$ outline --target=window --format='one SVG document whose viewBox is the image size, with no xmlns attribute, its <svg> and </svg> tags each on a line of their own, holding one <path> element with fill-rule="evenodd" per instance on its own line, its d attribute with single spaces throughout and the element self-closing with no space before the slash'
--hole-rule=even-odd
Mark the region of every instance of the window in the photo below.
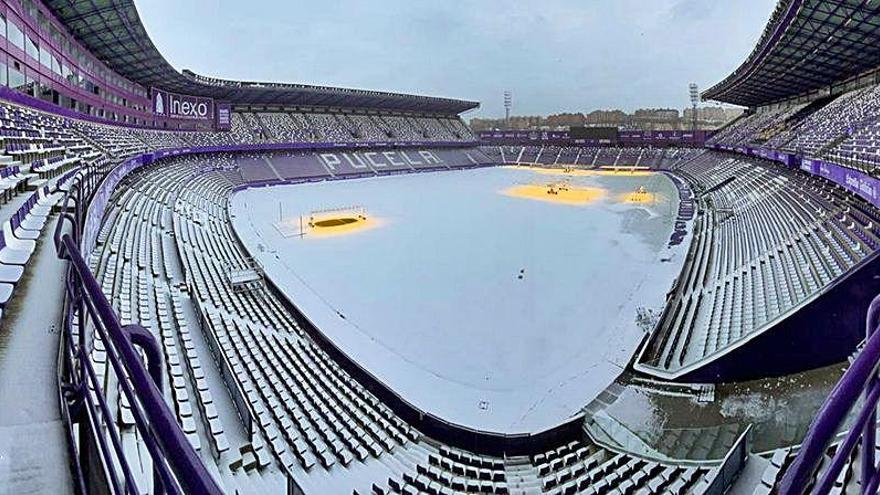
<svg viewBox="0 0 880 495">
<path fill-rule="evenodd" d="M 1 36 L 5 38 L 6 36 L 6 18 L 2 15 L 0 15 L 0 36 Z"/>
<path fill-rule="evenodd" d="M 25 84 L 23 88 L 23 92 L 31 96 L 37 96 L 36 87 L 36 81 L 29 77 L 27 73 L 25 75 Z"/>
<path fill-rule="evenodd" d="M 30 36 L 26 36 L 25 52 L 35 60 L 39 60 L 39 48 L 37 44 Z"/>
<path fill-rule="evenodd" d="M 8 69 L 8 85 L 12 88 L 20 91 L 24 91 L 25 82 L 25 78 L 23 73 L 17 68 L 10 66 Z"/>
<path fill-rule="evenodd" d="M 46 101 L 55 102 L 55 92 L 48 86 L 44 84 L 37 84 L 38 92 L 37 96 L 42 100 Z"/>
<path fill-rule="evenodd" d="M 0 85 L 5 86 L 9 85 L 8 84 L 7 75 L 7 67 L 5 63 L 0 62 Z"/>
<path fill-rule="evenodd" d="M 15 22 L 10 20 L 7 24 L 7 39 L 11 42 L 21 50 L 24 50 L 24 37 L 23 33 L 20 28 Z"/>
<path fill-rule="evenodd" d="M 51 69 L 51 54 L 48 48 L 42 45 L 39 49 L 39 60 L 42 65 L 47 68 Z"/>
</svg>

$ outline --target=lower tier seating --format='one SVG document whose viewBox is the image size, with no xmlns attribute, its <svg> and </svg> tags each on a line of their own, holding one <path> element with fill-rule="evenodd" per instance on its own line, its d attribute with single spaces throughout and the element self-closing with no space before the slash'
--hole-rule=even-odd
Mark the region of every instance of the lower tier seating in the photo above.
<svg viewBox="0 0 880 495">
<path fill-rule="evenodd" d="M 711 152 L 676 166 L 673 170 L 700 191 L 711 191 L 700 196 L 699 208 L 702 213 L 695 222 L 693 243 L 688 259 L 665 311 L 641 360 L 644 365 L 666 371 L 675 372 L 706 359 L 754 333 L 760 331 L 831 284 L 880 247 L 880 234 L 877 230 L 880 212 L 860 198 L 829 182 L 758 159 L 729 156 Z"/>
<path fill-rule="evenodd" d="M 227 213 L 229 194 L 241 181 L 240 164 L 219 154 L 213 160 L 178 158 L 138 170 L 125 178 L 110 202 L 89 263 L 124 324 L 138 323 L 157 335 L 163 350 L 168 383 L 166 395 L 186 436 L 206 460 L 216 463 L 221 472 L 255 472 L 270 477 L 275 470 L 296 475 L 299 483 L 313 487 L 315 493 L 339 493 L 366 488 L 376 493 L 610 493 L 620 489 L 634 493 L 697 493 L 713 474 L 710 468 L 673 466 L 614 452 L 582 439 L 534 457 L 498 457 L 479 455 L 440 444 L 409 425 L 330 357 L 307 333 L 275 294 L 262 288 L 237 290 L 225 278 L 230 267 L 247 267 L 248 256 L 235 237 Z M 130 407 L 121 398 L 110 407 L 133 454 L 144 448 L 136 439 Z M 105 390 L 116 391 L 104 348 L 97 344 L 90 353 Z M 237 413 L 220 410 L 218 394 L 229 395 Z M 210 374 L 222 376 L 223 388 L 210 385 Z M 149 478 L 149 465 L 143 464 L 144 478 Z M 195 344 L 203 340 L 209 352 Z M 246 443 L 237 432 L 244 428 Z"/>
</svg>

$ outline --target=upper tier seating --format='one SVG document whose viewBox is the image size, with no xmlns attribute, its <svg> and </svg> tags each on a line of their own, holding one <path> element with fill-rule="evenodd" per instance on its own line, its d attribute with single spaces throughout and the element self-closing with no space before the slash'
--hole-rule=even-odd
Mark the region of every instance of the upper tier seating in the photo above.
<svg viewBox="0 0 880 495">
<path fill-rule="evenodd" d="M 880 85 L 872 85 L 841 94 L 819 98 L 813 102 L 760 110 L 753 114 L 742 117 L 720 131 L 707 142 L 711 144 L 763 146 L 792 153 L 809 158 L 820 158 L 877 175 L 880 164 Z"/>
<path fill-rule="evenodd" d="M 792 140 L 782 147 L 788 151 L 801 153 L 807 156 L 821 156 L 828 146 L 838 140 L 846 137 L 853 128 L 861 127 L 866 119 L 875 120 L 880 113 L 880 86 L 873 86 L 850 92 L 843 95 L 805 119 L 798 127 Z"/>
<path fill-rule="evenodd" d="M 845 140 L 829 151 L 826 157 L 830 161 L 862 170 L 876 176 L 880 166 L 880 119 L 855 131 L 850 138 Z"/>
<path fill-rule="evenodd" d="M 312 142 L 316 140 L 316 135 L 313 129 L 309 127 L 301 114 L 295 114 L 283 112 L 267 112 L 261 114 L 261 121 L 274 140 L 281 142 Z"/>
<path fill-rule="evenodd" d="M 269 111 L 265 112 L 234 112 L 232 118 L 232 133 L 239 142 L 245 143 L 268 142 L 377 142 L 400 141 L 452 142 L 471 142 L 475 140 L 471 131 L 460 119 L 452 117 L 433 117 L 390 115 L 370 115 L 350 113 L 313 113 Z"/>
<path fill-rule="evenodd" d="M 779 127 L 790 117 L 802 109 L 804 104 L 759 111 L 749 115 L 744 115 L 720 131 L 708 140 L 709 144 L 719 143 L 732 146 L 746 145 L 753 144 L 769 130 Z"/>
<path fill-rule="evenodd" d="M 2 318 L 10 301 L 24 277 L 26 269 L 36 250 L 36 242 L 44 231 L 53 208 L 62 198 L 63 193 L 79 170 L 103 167 L 102 155 L 70 128 L 68 121 L 59 117 L 8 104 L 0 104 L 0 210 L 0 329 L 3 325 Z"/>
</svg>

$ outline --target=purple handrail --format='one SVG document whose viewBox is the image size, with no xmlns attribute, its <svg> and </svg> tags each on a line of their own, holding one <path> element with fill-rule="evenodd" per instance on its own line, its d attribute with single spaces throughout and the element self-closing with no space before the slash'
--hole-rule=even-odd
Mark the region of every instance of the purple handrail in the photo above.
<svg viewBox="0 0 880 495">
<path fill-rule="evenodd" d="M 72 344 L 73 317 L 65 318 L 66 351 L 80 370 L 72 370 L 74 383 L 65 391 L 71 395 L 79 395 L 89 413 L 88 419 L 100 445 L 107 466 L 111 466 L 108 480 L 115 492 L 120 490 L 119 481 L 113 467 L 112 449 L 124 476 L 125 492 L 137 492 L 135 481 L 122 452 L 115 425 L 106 429 L 111 441 L 109 447 L 98 422 L 98 412 L 108 421 L 112 418 L 92 367 L 84 337 L 86 332 L 83 315 L 89 316 L 99 337 L 104 341 L 108 360 L 119 378 L 119 387 L 129 402 L 132 414 L 143 441 L 153 460 L 155 480 L 154 493 L 189 494 L 223 494 L 220 489 L 185 436 L 161 392 L 161 351 L 152 335 L 137 325 L 121 326 L 110 304 L 79 251 L 77 220 L 82 210 L 86 194 L 75 185 L 71 190 L 76 196 L 76 214 L 69 214 L 68 209 L 71 193 L 66 194 L 62 215 L 56 227 L 54 238 L 58 256 L 70 262 L 66 283 L 68 304 L 79 310 L 79 345 Z M 146 368 L 135 344 L 145 351 L 150 372 Z M 98 406 L 92 402 L 89 384 L 94 388 Z M 69 223 L 74 234 L 64 233 L 64 225 Z"/>
<path fill-rule="evenodd" d="M 809 487 L 816 474 L 815 470 L 824 456 L 827 448 L 859 399 L 864 394 L 860 412 L 851 425 L 843 441 L 838 447 L 830 464 L 811 492 L 818 495 L 827 495 L 858 442 L 862 442 L 862 468 L 861 491 L 862 495 L 876 493 L 880 478 L 874 458 L 877 404 L 880 399 L 880 382 L 877 378 L 877 367 L 880 362 L 880 334 L 877 330 L 880 323 L 880 294 L 871 301 L 866 318 L 866 342 L 864 347 L 832 391 L 813 421 L 797 456 L 785 473 L 780 485 L 779 493 L 787 495 L 803 494 Z"/>
</svg>

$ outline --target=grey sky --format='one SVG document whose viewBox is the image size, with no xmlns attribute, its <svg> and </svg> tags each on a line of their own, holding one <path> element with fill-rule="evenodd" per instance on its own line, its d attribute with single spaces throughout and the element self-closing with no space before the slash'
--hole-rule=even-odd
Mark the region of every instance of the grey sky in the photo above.
<svg viewBox="0 0 880 495">
<path fill-rule="evenodd" d="M 520 115 L 592 110 L 597 108 L 682 107 L 688 105 L 687 84 L 696 81 L 702 90 L 729 74 L 750 53 L 775 5 L 775 0 L 523 0 L 503 3 L 495 0 L 334 0 L 319 2 L 280 0 L 136 0 L 141 17 L 158 48 L 175 67 L 222 78 L 310 83 L 464 98 L 482 102 L 482 109 L 467 116 L 502 116 L 502 90 L 514 91 L 514 113 Z"/>
</svg>

